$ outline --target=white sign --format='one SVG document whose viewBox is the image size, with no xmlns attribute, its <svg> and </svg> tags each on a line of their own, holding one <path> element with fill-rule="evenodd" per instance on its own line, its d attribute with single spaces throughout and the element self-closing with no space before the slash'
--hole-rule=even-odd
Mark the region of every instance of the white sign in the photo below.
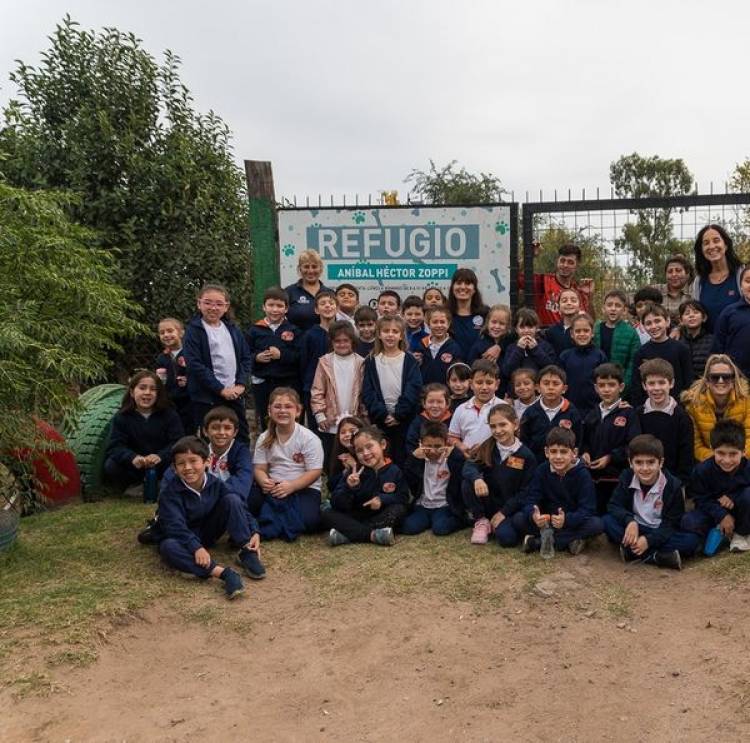
<svg viewBox="0 0 750 743">
<path fill-rule="evenodd" d="M 301 250 L 312 249 L 320 254 L 324 264 L 322 282 L 333 289 L 341 283 L 351 283 L 360 291 L 360 303 L 373 303 L 383 289 L 394 289 L 404 298 L 412 293 L 421 297 L 426 288 L 435 286 L 447 293 L 452 275 L 457 268 L 470 268 L 478 275 L 480 292 L 487 304 L 510 302 L 510 208 L 506 206 L 472 207 L 431 207 L 320 209 L 279 210 L 280 276 L 282 287 L 298 281 L 297 258 Z"/>
</svg>

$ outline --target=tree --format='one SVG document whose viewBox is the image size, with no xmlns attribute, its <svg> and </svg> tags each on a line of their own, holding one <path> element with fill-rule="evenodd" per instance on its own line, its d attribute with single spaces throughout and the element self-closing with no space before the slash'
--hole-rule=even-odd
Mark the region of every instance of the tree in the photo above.
<svg viewBox="0 0 750 743">
<path fill-rule="evenodd" d="M 734 216 L 729 225 L 735 240 L 735 247 L 738 253 L 744 261 L 750 260 L 750 205 L 737 208 Z M 750 193 L 750 158 L 736 165 L 729 181 L 729 187 L 734 191 L 742 193 Z"/>
<path fill-rule="evenodd" d="M 498 178 L 489 173 L 471 174 L 463 167 L 457 170 L 457 161 L 453 160 L 440 169 L 436 168 L 434 161 L 430 160 L 429 172 L 413 169 L 405 179 L 405 183 L 413 182 L 413 190 L 425 203 L 435 205 L 469 205 L 499 202 L 506 191 Z"/>
<path fill-rule="evenodd" d="M 96 236 L 92 231 L 74 224 L 67 215 L 73 205 L 69 196 L 61 193 L 25 190 L 12 187 L 0 180 L 0 291 L 5 309 L 0 320 L 0 462 L 16 465 L 11 453 L 14 449 L 28 449 L 42 455 L 52 447 L 39 436 L 34 418 L 41 418 L 56 423 L 76 405 L 78 385 L 92 383 L 104 378 L 110 364 L 109 354 L 120 350 L 120 339 L 134 337 L 145 329 L 134 318 L 140 310 L 127 299 L 127 292 L 112 280 L 114 261 L 107 251 L 95 246 Z"/>
<path fill-rule="evenodd" d="M 0 131 L 0 148 L 9 153 L 3 169 L 10 183 L 28 188 L 65 189 L 78 195 L 67 207 L 75 220 L 96 230 L 96 246 L 112 250 L 117 259 L 116 277 L 144 309 L 144 318 L 151 326 L 164 315 L 188 316 L 194 309 L 196 288 L 207 279 L 228 285 L 240 316 L 246 316 L 251 300 L 251 262 L 244 177 L 232 160 L 229 129 L 212 111 L 205 115 L 194 112 L 190 95 L 179 77 L 179 59 L 167 50 L 164 64 L 158 64 L 135 36 L 108 27 L 99 33 L 81 30 L 68 16 L 57 28 L 38 68 L 20 62 L 10 79 L 18 85 L 20 96 L 4 109 L 5 126 Z M 128 352 L 151 350 L 152 344 L 135 346 L 128 340 Z"/>
<path fill-rule="evenodd" d="M 672 236 L 672 208 L 632 210 L 632 214 L 636 215 L 636 221 L 625 225 L 621 237 L 616 240 L 617 248 L 628 250 L 634 259 L 628 269 L 632 279 L 639 284 L 661 281 L 665 261 L 673 253 L 686 251 L 686 245 Z M 657 156 L 643 157 L 637 153 L 621 157 L 610 165 L 610 179 L 616 195 L 621 198 L 665 197 L 690 194 L 693 182 L 693 176 L 682 159 L 665 159 Z"/>
</svg>

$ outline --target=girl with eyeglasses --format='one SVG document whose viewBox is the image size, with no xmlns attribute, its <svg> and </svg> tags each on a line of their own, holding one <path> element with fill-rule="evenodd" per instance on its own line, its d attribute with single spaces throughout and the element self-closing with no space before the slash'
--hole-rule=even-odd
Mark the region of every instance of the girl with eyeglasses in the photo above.
<svg viewBox="0 0 750 743">
<path fill-rule="evenodd" d="M 694 428 L 694 452 L 696 461 L 701 462 L 711 457 L 714 453 L 710 443 L 710 434 L 718 420 L 733 420 L 744 426 L 747 438 L 745 454 L 750 456 L 750 387 L 747 380 L 730 356 L 723 354 L 713 354 L 708 358 L 703 376 L 692 385 L 682 396 L 682 400 L 693 422 Z"/>
</svg>

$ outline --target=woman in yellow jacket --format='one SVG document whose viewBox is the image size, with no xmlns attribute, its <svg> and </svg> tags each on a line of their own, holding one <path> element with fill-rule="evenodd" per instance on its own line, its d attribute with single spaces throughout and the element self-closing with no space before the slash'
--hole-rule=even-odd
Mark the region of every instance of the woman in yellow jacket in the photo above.
<svg viewBox="0 0 750 743">
<path fill-rule="evenodd" d="M 712 457 L 713 453 L 710 443 L 710 435 L 717 421 L 723 419 L 732 419 L 745 427 L 746 439 L 745 455 L 750 457 L 750 387 L 747 380 L 730 357 L 724 354 L 713 354 L 707 360 L 704 373 L 682 396 L 682 401 L 694 424 L 694 453 L 697 463 Z"/>
</svg>

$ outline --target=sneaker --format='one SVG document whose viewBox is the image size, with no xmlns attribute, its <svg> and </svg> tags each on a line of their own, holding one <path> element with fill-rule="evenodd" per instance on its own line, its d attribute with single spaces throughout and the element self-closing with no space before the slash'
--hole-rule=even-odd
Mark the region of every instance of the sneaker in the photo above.
<svg viewBox="0 0 750 743">
<path fill-rule="evenodd" d="M 343 534 L 334 528 L 329 530 L 328 540 L 329 546 L 337 546 L 351 543 L 350 540 Z"/>
<path fill-rule="evenodd" d="M 126 488 L 123 493 L 124 497 L 142 499 L 144 494 L 144 487 L 142 482 L 138 484 L 132 485 Z"/>
<path fill-rule="evenodd" d="M 385 546 L 391 546 L 395 544 L 394 530 L 390 527 L 383 528 L 379 528 L 372 531 L 372 543 Z"/>
<path fill-rule="evenodd" d="M 480 518 L 475 522 L 471 537 L 471 544 L 487 544 L 490 532 L 491 532 L 491 524 L 487 518 Z"/>
<path fill-rule="evenodd" d="M 568 550 L 571 555 L 577 555 L 581 553 L 585 548 L 586 544 L 584 539 L 575 539 L 570 542 L 568 546 Z"/>
<path fill-rule="evenodd" d="M 705 555 L 710 557 L 717 553 L 726 539 L 726 538 L 718 527 L 713 527 L 708 533 L 706 537 L 703 550 Z"/>
<path fill-rule="evenodd" d="M 620 543 L 619 548 L 619 552 L 622 562 L 627 563 L 637 561 L 642 558 L 637 555 L 628 547 Z"/>
<path fill-rule="evenodd" d="M 230 568 L 226 567 L 220 576 L 220 580 L 224 581 L 224 591 L 227 598 L 231 600 L 235 598 L 244 592 L 244 586 L 239 574 Z"/>
<path fill-rule="evenodd" d="M 237 559 L 237 563 L 244 569 L 246 574 L 251 578 L 255 580 L 260 580 L 266 578 L 266 571 L 261 561 L 257 550 L 248 550 L 243 547 L 239 552 Z"/>
<path fill-rule="evenodd" d="M 672 551 L 665 551 L 657 552 L 654 556 L 654 561 L 657 566 L 677 570 L 682 570 L 682 563 L 680 554 L 678 550 L 674 550 Z"/>
<path fill-rule="evenodd" d="M 162 537 L 156 518 L 147 520 L 146 527 L 137 534 L 137 539 L 140 544 L 149 545 L 158 545 Z"/>
<path fill-rule="evenodd" d="M 750 537 L 735 533 L 732 538 L 730 544 L 730 552 L 745 552 L 750 550 Z"/>
<path fill-rule="evenodd" d="M 527 554 L 540 550 L 541 542 L 539 538 L 529 534 L 525 536 L 521 546 L 521 551 Z"/>
</svg>

